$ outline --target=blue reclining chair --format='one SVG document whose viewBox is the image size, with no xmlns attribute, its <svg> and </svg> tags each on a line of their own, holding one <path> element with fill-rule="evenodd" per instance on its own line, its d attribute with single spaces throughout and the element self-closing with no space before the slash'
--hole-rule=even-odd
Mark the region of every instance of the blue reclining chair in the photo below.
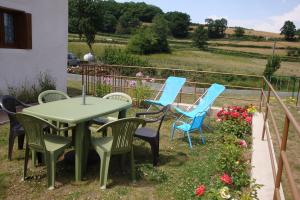
<svg viewBox="0 0 300 200">
<path fill-rule="evenodd" d="M 185 134 L 188 136 L 189 142 L 190 147 L 192 148 L 191 140 L 189 134 L 191 132 L 197 130 L 199 130 L 201 135 L 202 135 L 202 129 L 201 127 L 205 118 L 206 114 L 219 95 L 220 95 L 225 91 L 225 87 L 222 85 L 214 83 L 208 89 L 196 102 L 200 100 L 200 102 L 191 110 L 184 111 L 176 107 L 175 106 L 175 111 L 181 115 L 173 124 L 172 129 L 173 127 L 171 134 L 171 140 L 173 137 L 175 129 L 181 130 Z M 187 118 L 192 122 L 190 123 L 184 122 L 179 120 L 183 117 Z M 202 141 L 204 145 L 205 141 L 206 140 L 202 136 Z M 175 125 L 179 123 L 182 125 Z"/>
<path fill-rule="evenodd" d="M 174 122 L 171 130 L 171 140 L 172 140 L 174 136 L 175 130 L 178 130 L 184 133 L 184 135 L 187 135 L 189 143 L 190 148 L 192 148 L 192 144 L 190 136 L 190 133 L 198 130 L 200 132 L 200 136 L 202 140 L 202 143 L 205 144 L 205 139 L 203 135 L 202 129 L 202 125 L 206 115 L 206 112 L 201 112 L 203 113 L 198 113 L 189 123 L 182 121 L 176 120 L 178 121 Z"/>
<path fill-rule="evenodd" d="M 184 111 L 176 107 L 175 110 L 178 113 L 186 117 L 190 118 L 194 118 L 198 113 L 207 112 L 210 108 L 217 98 L 219 96 L 225 91 L 225 87 L 222 85 L 215 83 L 214 82 L 202 96 L 204 98 L 199 98 L 196 102 L 200 100 L 200 102 L 192 110 Z"/>
<path fill-rule="evenodd" d="M 163 106 L 163 107 L 171 104 L 174 102 L 178 94 L 182 88 L 185 82 L 186 82 L 186 78 L 176 77 L 170 76 L 166 81 L 163 87 L 162 93 L 159 99 L 160 100 L 156 100 L 159 95 L 160 91 L 157 95 L 154 100 L 145 100 L 145 102 L 151 105 Z"/>
</svg>

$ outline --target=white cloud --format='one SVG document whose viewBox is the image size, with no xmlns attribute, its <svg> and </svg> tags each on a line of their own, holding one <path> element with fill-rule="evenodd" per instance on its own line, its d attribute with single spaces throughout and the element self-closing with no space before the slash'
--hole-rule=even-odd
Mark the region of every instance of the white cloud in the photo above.
<svg viewBox="0 0 300 200">
<path fill-rule="evenodd" d="M 278 16 L 272 16 L 266 19 L 256 20 L 244 20 L 228 19 L 229 23 L 229 26 L 240 26 L 248 28 L 252 28 L 256 30 L 275 32 L 279 33 L 280 29 L 283 25 L 285 21 L 289 20 L 294 22 L 298 29 L 300 25 L 300 4 L 299 4 L 290 11 Z"/>
</svg>

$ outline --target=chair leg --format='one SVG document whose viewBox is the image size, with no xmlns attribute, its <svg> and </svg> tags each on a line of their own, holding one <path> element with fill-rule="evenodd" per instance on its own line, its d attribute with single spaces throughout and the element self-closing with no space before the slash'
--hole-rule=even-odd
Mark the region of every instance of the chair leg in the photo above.
<svg viewBox="0 0 300 200">
<path fill-rule="evenodd" d="M 48 186 L 48 190 L 53 190 L 55 187 L 55 180 L 56 164 L 56 157 L 53 152 L 47 152 L 45 153 L 47 168 L 47 172 Z"/>
<path fill-rule="evenodd" d="M 24 164 L 23 179 L 24 182 L 27 176 L 28 161 L 29 159 L 29 147 L 27 143 L 26 146 L 25 155 Z"/>
<path fill-rule="evenodd" d="M 21 149 L 23 149 L 24 141 L 25 134 L 21 135 L 19 135 L 18 138 L 18 147 L 19 151 Z"/>
<path fill-rule="evenodd" d="M 191 139 L 189 133 L 190 132 L 186 132 L 188 139 L 190 148 L 192 148 L 192 144 Z"/>
<path fill-rule="evenodd" d="M 11 160 L 12 160 L 12 156 L 13 148 L 14 144 L 15 136 L 12 132 L 10 132 L 9 137 L 9 142 L 8 155 L 8 159 Z"/>
<path fill-rule="evenodd" d="M 36 167 L 37 153 L 35 150 L 32 150 L 32 167 Z"/>
<path fill-rule="evenodd" d="M 134 154 L 133 147 L 130 153 L 131 168 L 131 177 L 133 182 L 135 183 L 136 181 L 136 172 L 135 167 Z"/>
<path fill-rule="evenodd" d="M 205 144 L 205 138 L 202 131 L 202 128 L 200 126 L 200 137 L 202 141 L 202 144 Z"/>
<path fill-rule="evenodd" d="M 157 143 L 158 144 L 156 140 L 152 140 L 150 141 L 149 141 L 151 148 L 153 159 L 153 166 L 157 166 L 158 160 L 158 156 L 159 152 L 158 147 Z"/>
<path fill-rule="evenodd" d="M 110 152 L 102 152 L 101 154 L 100 152 L 100 157 L 101 161 L 100 166 L 100 185 L 101 189 L 106 189 L 108 173 L 109 166 L 110 160 L 111 155 Z"/>
<path fill-rule="evenodd" d="M 174 136 L 175 130 L 175 124 L 173 124 L 172 127 L 170 137 L 170 138 L 172 141 Z"/>
</svg>

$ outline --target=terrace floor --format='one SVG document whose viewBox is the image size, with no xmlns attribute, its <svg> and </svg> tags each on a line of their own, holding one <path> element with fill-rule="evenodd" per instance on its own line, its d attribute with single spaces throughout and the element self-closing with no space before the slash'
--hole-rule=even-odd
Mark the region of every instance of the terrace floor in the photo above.
<svg viewBox="0 0 300 200">
<path fill-rule="evenodd" d="M 25 182 L 20 182 L 22 173 L 24 158 L 24 150 L 18 150 L 15 142 L 12 162 L 7 160 L 7 144 L 8 124 L 0 126 L 0 199 L 100 199 L 195 199 L 194 190 L 200 184 L 210 185 L 212 180 L 216 175 L 217 165 L 216 160 L 220 155 L 219 149 L 222 142 L 223 135 L 209 130 L 205 130 L 206 144 L 202 144 L 198 133 L 192 134 L 193 150 L 189 149 L 187 139 L 181 134 L 177 134 L 175 139 L 171 143 L 169 139 L 170 127 L 173 120 L 171 117 L 164 122 L 161 133 L 160 162 L 158 168 L 153 168 L 151 163 L 152 159 L 150 148 L 148 144 L 137 139 L 134 142 L 138 181 L 134 185 L 130 180 L 129 173 L 122 174 L 119 169 L 119 162 L 118 158 L 113 158 L 110 167 L 108 185 L 108 189 L 104 191 L 100 190 L 98 183 L 99 169 L 99 160 L 96 155 L 90 157 L 88 164 L 88 171 L 84 181 L 79 184 L 74 182 L 74 163 L 61 157 L 57 165 L 57 177 L 58 187 L 53 191 L 48 191 L 46 185 L 46 169 L 43 165 L 36 168 L 30 167 L 29 174 L 32 178 Z M 132 109 L 129 115 L 132 116 L 139 110 Z M 211 120 L 211 127 L 214 128 L 214 120 Z"/>
</svg>

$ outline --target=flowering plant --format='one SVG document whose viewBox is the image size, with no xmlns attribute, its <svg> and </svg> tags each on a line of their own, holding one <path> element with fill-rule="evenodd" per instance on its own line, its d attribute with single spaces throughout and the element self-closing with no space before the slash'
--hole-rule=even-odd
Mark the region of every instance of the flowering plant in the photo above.
<svg viewBox="0 0 300 200">
<path fill-rule="evenodd" d="M 219 122 L 219 126 L 221 131 L 225 133 L 232 134 L 233 134 L 239 138 L 244 138 L 245 134 L 249 134 L 251 132 L 252 116 L 253 118 L 254 107 L 252 106 L 247 106 L 243 107 L 237 106 L 229 106 L 225 108 L 222 108 L 217 114 L 217 122 Z"/>
<path fill-rule="evenodd" d="M 195 191 L 195 195 L 199 197 L 203 195 L 205 192 L 205 186 L 204 185 L 199 185 L 196 189 Z"/>
<path fill-rule="evenodd" d="M 233 183 L 232 179 L 228 174 L 224 173 L 221 177 L 220 175 L 220 180 L 224 183 L 229 185 Z"/>
<path fill-rule="evenodd" d="M 147 84 L 151 79 L 150 80 L 149 76 L 144 77 L 144 75 L 142 72 L 138 72 L 137 74 L 136 72 L 136 80 L 129 80 L 128 82 L 128 86 L 131 88 L 133 88 L 131 97 L 132 96 L 135 97 L 136 102 L 138 106 L 142 106 L 141 105 L 143 101 L 143 100 L 149 98 L 151 94 L 150 89 L 150 88 Z"/>
</svg>

